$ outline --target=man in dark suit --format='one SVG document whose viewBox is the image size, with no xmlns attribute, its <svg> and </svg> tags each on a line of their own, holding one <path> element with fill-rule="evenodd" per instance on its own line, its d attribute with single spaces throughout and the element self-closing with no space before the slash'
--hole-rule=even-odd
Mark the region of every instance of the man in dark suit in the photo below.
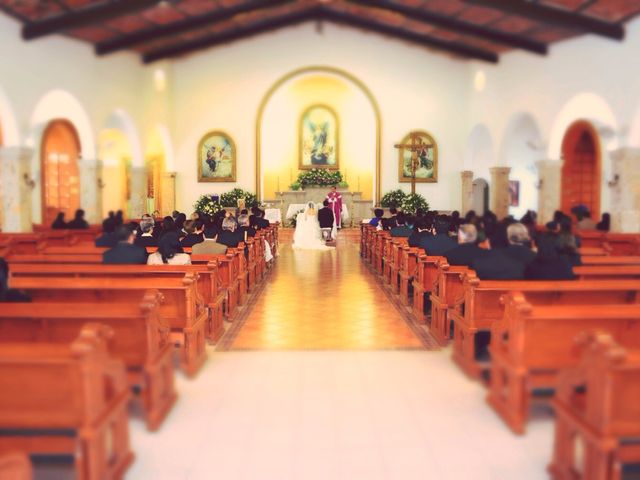
<svg viewBox="0 0 640 480">
<path fill-rule="evenodd" d="M 407 217 L 403 212 L 399 212 L 396 217 L 396 226 L 391 228 L 390 233 L 392 237 L 409 237 L 414 230 L 407 225 Z"/>
<path fill-rule="evenodd" d="M 196 244 L 204 241 L 203 233 L 204 227 L 202 220 L 195 220 L 186 222 L 185 227 L 188 233 L 180 242 L 182 247 L 192 247 Z"/>
<path fill-rule="evenodd" d="M 129 225 L 122 225 L 117 227 L 115 232 L 118 243 L 112 248 L 103 253 L 103 264 L 147 264 L 147 253 L 144 247 L 133 245 L 136 238 L 136 230 Z"/>
<path fill-rule="evenodd" d="M 422 238 L 429 236 L 432 236 L 426 217 L 418 217 L 415 222 L 414 230 L 408 239 L 408 245 L 411 247 L 419 247 L 419 244 Z"/>
<path fill-rule="evenodd" d="M 475 259 L 485 257 L 489 255 L 489 251 L 478 247 L 476 243 L 477 239 L 477 230 L 475 226 L 471 224 L 462 224 L 458 229 L 458 245 L 452 249 L 446 252 L 444 256 L 446 257 L 450 265 L 460 265 L 469 266 Z"/>
<path fill-rule="evenodd" d="M 269 221 L 263 218 L 264 216 L 264 211 L 257 207 L 255 207 L 251 210 L 253 214 L 250 219 L 250 223 L 254 228 L 256 230 L 265 229 L 269 227 L 270 225 Z"/>
<path fill-rule="evenodd" d="M 112 218 L 108 218 L 103 221 L 102 227 L 103 231 L 102 235 L 95 239 L 95 247 L 112 247 L 117 244 L 117 240 L 115 234 L 115 230 L 116 226 L 115 222 Z"/>
<path fill-rule="evenodd" d="M 328 200 L 324 200 L 323 204 L 323 208 L 318 211 L 318 220 L 321 228 L 333 228 L 335 217 L 334 219 L 334 214 L 331 208 L 329 208 L 329 204 Z"/>
<path fill-rule="evenodd" d="M 422 238 L 417 246 L 424 249 L 428 255 L 436 256 L 441 255 L 457 246 L 457 242 L 448 236 L 449 224 L 439 219 L 435 224 L 435 235 L 429 236 L 425 236 Z"/>
<path fill-rule="evenodd" d="M 513 280 L 523 279 L 524 275 L 525 267 L 523 263 L 512 258 L 504 254 L 504 249 L 498 249 L 496 250 L 490 250 L 488 255 L 483 257 L 479 257 L 473 260 L 470 266 L 476 273 L 480 279 Z"/>
<path fill-rule="evenodd" d="M 524 264 L 525 268 L 536 258 L 536 255 L 531 248 L 531 242 L 527 227 L 521 223 L 513 223 L 507 227 L 507 238 L 509 245 L 503 249 L 503 253 L 511 258 Z"/>
<path fill-rule="evenodd" d="M 236 220 L 230 217 L 225 217 L 222 223 L 222 230 L 219 234 L 217 240 L 218 243 L 223 244 L 230 248 L 236 248 L 242 240 L 236 231 Z"/>
</svg>

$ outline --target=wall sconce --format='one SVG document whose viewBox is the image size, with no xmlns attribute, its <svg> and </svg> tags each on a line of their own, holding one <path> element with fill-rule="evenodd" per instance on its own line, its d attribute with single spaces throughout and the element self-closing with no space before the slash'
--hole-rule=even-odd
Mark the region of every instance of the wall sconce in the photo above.
<svg viewBox="0 0 640 480">
<path fill-rule="evenodd" d="M 612 188 L 618 185 L 620 179 L 618 174 L 615 174 L 612 180 L 608 181 L 608 186 Z"/>
<path fill-rule="evenodd" d="M 535 188 L 539 190 L 542 188 L 543 184 L 543 180 L 541 179 L 537 181 L 535 185 Z"/>
<path fill-rule="evenodd" d="M 102 178 L 98 178 L 97 183 L 98 188 L 103 189 L 106 187 L 106 182 L 105 184 Z"/>
<path fill-rule="evenodd" d="M 23 179 L 27 187 L 31 188 L 29 189 L 34 189 L 36 185 L 36 183 L 32 178 L 28 177 L 30 176 L 26 173 L 23 174 Z"/>
</svg>

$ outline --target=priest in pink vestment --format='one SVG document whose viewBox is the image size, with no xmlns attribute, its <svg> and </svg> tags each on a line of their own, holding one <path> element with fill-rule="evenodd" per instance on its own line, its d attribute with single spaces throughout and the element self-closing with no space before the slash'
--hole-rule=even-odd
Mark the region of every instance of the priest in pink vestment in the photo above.
<svg viewBox="0 0 640 480">
<path fill-rule="evenodd" d="M 342 195 L 338 192 L 336 186 L 333 186 L 328 194 L 326 198 L 330 205 L 329 206 L 332 210 L 334 214 L 335 224 L 338 229 L 342 228 L 341 227 L 342 197 Z"/>
</svg>

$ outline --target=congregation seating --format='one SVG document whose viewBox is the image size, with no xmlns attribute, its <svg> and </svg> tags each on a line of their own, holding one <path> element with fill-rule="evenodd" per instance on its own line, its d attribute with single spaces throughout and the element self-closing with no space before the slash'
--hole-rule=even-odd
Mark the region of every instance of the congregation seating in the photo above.
<svg viewBox="0 0 640 480">
<path fill-rule="evenodd" d="M 621 480 L 626 465 L 640 465 L 640 409 L 637 401 L 640 396 L 640 349 L 624 349 L 608 334 L 584 335 L 579 345 L 581 356 L 579 363 L 574 367 L 563 370 L 558 377 L 558 385 L 553 403 L 556 414 L 554 452 L 549 471 L 555 480 L 571 478 L 583 480 Z"/>
<path fill-rule="evenodd" d="M 21 452 L 11 452 L 0 455 L 0 480 L 32 480 L 33 476 L 33 470 L 28 456 Z"/>
<path fill-rule="evenodd" d="M 579 234 L 583 248 L 602 248 L 607 250 L 611 255 L 618 256 L 624 255 L 627 256 L 640 255 L 640 235 L 636 234 L 605 232 L 595 230 L 593 231 L 581 231 Z"/>
<path fill-rule="evenodd" d="M 76 338 L 85 324 L 92 323 L 107 325 L 114 334 L 107 345 L 109 354 L 125 363 L 132 392 L 137 393 L 144 412 L 148 428 L 153 431 L 158 428 L 177 398 L 174 386 L 173 346 L 169 340 L 169 327 L 159 312 L 163 294 L 156 290 L 147 291 L 139 303 L 113 303 L 109 302 L 68 304 L 42 302 L 5 304 L 0 311 L 0 345 L 13 342 L 23 342 L 69 344 Z"/>
<path fill-rule="evenodd" d="M 0 345 L 0 449 L 0 454 L 17 451 L 30 455 L 73 456 L 76 478 L 82 480 L 122 478 L 127 468 L 134 459 L 130 448 L 127 412 L 130 395 L 125 366 L 122 360 L 111 357 L 107 346 L 113 331 L 108 326 L 96 324 L 86 324 L 71 344 L 47 343 L 8 343 Z"/>
</svg>

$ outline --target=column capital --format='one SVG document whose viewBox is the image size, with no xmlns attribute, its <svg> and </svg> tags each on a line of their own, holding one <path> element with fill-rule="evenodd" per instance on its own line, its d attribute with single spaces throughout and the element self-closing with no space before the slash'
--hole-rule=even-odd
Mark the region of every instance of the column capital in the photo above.
<svg viewBox="0 0 640 480">
<path fill-rule="evenodd" d="M 511 167 L 499 166 L 495 166 L 489 168 L 491 174 L 494 175 L 494 174 L 499 175 L 506 175 L 510 173 L 511 169 Z"/>
<path fill-rule="evenodd" d="M 471 178 L 469 179 L 473 179 L 473 171 L 467 170 L 465 170 L 460 172 L 461 174 L 461 178 L 466 179 Z"/>
</svg>

